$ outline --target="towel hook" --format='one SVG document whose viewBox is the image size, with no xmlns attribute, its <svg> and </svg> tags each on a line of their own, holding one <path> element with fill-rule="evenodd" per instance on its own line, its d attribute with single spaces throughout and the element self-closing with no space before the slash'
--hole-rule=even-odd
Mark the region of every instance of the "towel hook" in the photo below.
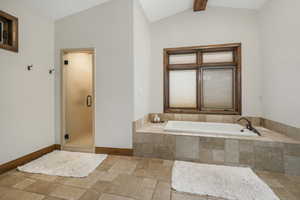
<svg viewBox="0 0 300 200">
<path fill-rule="evenodd" d="M 49 74 L 53 74 L 55 71 L 55 69 L 50 69 L 49 72 Z"/>
<path fill-rule="evenodd" d="M 33 67 L 33 65 L 28 65 L 27 68 L 28 71 L 31 71 Z"/>
</svg>

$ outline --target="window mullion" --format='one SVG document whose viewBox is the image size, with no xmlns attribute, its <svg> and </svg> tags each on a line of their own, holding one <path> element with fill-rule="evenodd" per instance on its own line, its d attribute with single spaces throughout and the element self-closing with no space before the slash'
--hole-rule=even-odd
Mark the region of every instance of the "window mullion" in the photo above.
<svg viewBox="0 0 300 200">
<path fill-rule="evenodd" d="M 202 95 L 202 76 L 201 67 L 203 63 L 203 55 L 202 51 L 199 50 L 197 53 L 197 66 L 198 64 L 197 73 L 197 110 L 201 111 Z"/>
</svg>

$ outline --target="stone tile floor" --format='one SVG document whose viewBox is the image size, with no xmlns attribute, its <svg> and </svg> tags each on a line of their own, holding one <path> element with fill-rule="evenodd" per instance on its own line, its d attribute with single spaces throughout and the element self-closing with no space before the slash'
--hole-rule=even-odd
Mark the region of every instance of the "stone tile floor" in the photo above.
<svg viewBox="0 0 300 200">
<path fill-rule="evenodd" d="M 157 159 L 131 157 L 109 156 L 95 171 L 86 178 L 70 178 L 24 173 L 13 170 L 4 174 L 0 175 L 0 200 L 172 200 L 223 200 L 225 199 L 213 197 L 190 195 L 176 192 L 171 190 L 170 184 L 171 178 L 171 170 L 173 165 L 172 161 Z M 300 177 L 288 176 L 281 174 L 259 171 L 255 172 L 269 185 L 282 200 L 300 200 Z"/>
</svg>

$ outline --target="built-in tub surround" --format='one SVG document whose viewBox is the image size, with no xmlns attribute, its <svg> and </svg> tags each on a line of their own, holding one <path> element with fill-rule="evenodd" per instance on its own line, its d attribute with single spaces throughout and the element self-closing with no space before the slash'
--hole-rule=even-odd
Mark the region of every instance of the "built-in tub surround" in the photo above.
<svg viewBox="0 0 300 200">
<path fill-rule="evenodd" d="M 177 121 L 190 121 L 205 122 L 228 123 L 237 123 L 241 125 L 246 126 L 245 121 L 237 122 L 237 120 L 242 117 L 239 115 L 216 115 L 194 114 L 183 114 L 163 113 L 152 113 L 148 115 L 147 115 L 143 118 L 136 121 L 137 126 L 143 126 L 144 123 L 148 123 L 148 121 L 153 121 L 154 116 L 157 115 L 164 121 L 176 120 Z M 291 138 L 293 138 L 300 141 L 300 128 L 294 127 L 278 122 L 266 119 L 259 117 L 247 117 L 251 122 L 253 126 L 260 126 L 268 129 L 285 135 Z"/>
<path fill-rule="evenodd" d="M 300 142 L 284 135 L 261 127 L 258 127 L 261 123 L 259 119 L 253 118 L 252 120 L 257 128 L 262 133 L 261 137 L 246 136 L 222 135 L 209 135 L 179 132 L 170 132 L 164 130 L 166 123 L 158 124 L 154 124 L 150 123 L 152 114 L 136 122 L 135 125 L 136 130 L 133 135 L 134 151 L 134 155 L 138 156 L 160 158 L 172 160 L 181 160 L 206 163 L 215 164 L 247 166 L 260 170 L 265 170 L 284 173 L 292 175 L 300 175 Z M 218 116 L 216 117 L 203 115 L 202 119 L 217 119 L 224 121 L 231 118 L 227 116 Z M 179 118 L 187 120 L 187 116 L 195 121 L 199 116 L 176 114 Z M 166 117 L 163 113 L 160 117 Z M 166 122 L 169 119 L 163 118 Z"/>
<path fill-rule="evenodd" d="M 164 131 L 171 132 L 182 132 L 198 134 L 203 135 L 221 135 L 228 136 L 226 135 L 246 136 L 258 136 L 258 135 L 242 126 L 238 124 L 228 123 L 223 123 L 201 122 L 179 121 L 168 121 L 164 128 Z"/>
<path fill-rule="evenodd" d="M 152 121 L 155 115 L 158 115 L 162 120 L 163 121 L 188 121 L 203 122 L 207 122 L 226 123 L 237 123 L 237 122 L 242 116 L 238 115 L 221 115 L 201 114 L 182 114 L 162 113 L 150 113 L 148 117 L 149 121 Z M 259 117 L 247 117 L 251 122 L 254 126 L 261 126 L 263 120 Z M 245 125 L 246 121 L 240 121 L 242 122 L 238 122 L 239 124 L 244 125 Z"/>
<path fill-rule="evenodd" d="M 295 139 L 300 141 L 300 128 L 295 127 L 291 126 L 278 122 L 262 118 L 261 121 L 261 125 L 266 128 L 274 131 L 277 132 L 281 133 L 287 136 Z"/>
</svg>

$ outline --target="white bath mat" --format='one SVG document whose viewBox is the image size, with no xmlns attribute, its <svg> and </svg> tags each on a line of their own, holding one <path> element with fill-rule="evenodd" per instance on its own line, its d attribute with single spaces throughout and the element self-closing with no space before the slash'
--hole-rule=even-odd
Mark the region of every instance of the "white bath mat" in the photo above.
<svg viewBox="0 0 300 200">
<path fill-rule="evenodd" d="M 87 153 L 72 152 L 62 151 L 54 151 L 48 154 L 47 154 L 42 157 L 27 164 L 18 168 L 18 170 L 25 172 L 42 174 L 59 176 L 72 177 L 87 177 L 90 173 L 96 169 L 107 156 L 107 155 Z"/>
<path fill-rule="evenodd" d="M 214 197 L 224 198 L 230 200 L 280 200 L 274 193 L 250 168 L 234 167 L 211 165 L 194 163 L 178 161 L 175 161 L 172 174 L 172 188 L 180 192 L 202 195 L 208 195 Z"/>
</svg>

